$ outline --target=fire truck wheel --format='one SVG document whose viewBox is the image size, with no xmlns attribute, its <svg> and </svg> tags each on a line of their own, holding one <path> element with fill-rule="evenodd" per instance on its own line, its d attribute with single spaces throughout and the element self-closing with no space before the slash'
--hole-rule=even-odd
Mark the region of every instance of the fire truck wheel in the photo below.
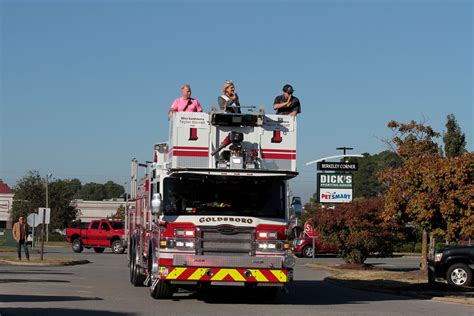
<svg viewBox="0 0 474 316">
<path fill-rule="evenodd" d="M 115 254 L 120 254 L 124 253 L 125 249 L 122 245 L 122 244 L 121 240 L 116 240 L 112 243 L 111 248 L 112 252 Z"/>
<path fill-rule="evenodd" d="M 98 247 L 94 247 L 94 251 L 97 253 L 103 253 L 105 249 L 106 248 Z"/>
<path fill-rule="evenodd" d="M 134 253 L 133 255 L 130 267 L 130 280 L 133 285 L 137 287 L 140 286 L 144 286 L 145 277 L 144 275 L 140 273 L 140 270 L 136 263 L 136 257 Z"/>
<path fill-rule="evenodd" d="M 73 252 L 78 253 L 82 252 L 84 248 L 83 247 L 80 239 L 78 238 L 74 240 L 73 240 L 72 244 L 72 248 Z"/>
<path fill-rule="evenodd" d="M 153 298 L 158 299 L 162 299 L 171 298 L 173 293 L 172 287 L 168 282 L 160 280 L 152 291 L 151 286 L 150 288 L 150 293 Z"/>
</svg>

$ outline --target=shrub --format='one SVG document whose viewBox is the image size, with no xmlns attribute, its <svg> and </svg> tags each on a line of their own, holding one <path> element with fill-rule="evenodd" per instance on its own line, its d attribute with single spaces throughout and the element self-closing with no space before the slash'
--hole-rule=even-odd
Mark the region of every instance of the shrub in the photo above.
<svg viewBox="0 0 474 316">
<path fill-rule="evenodd" d="M 415 244 L 414 252 L 417 253 L 421 253 L 422 249 L 422 244 L 423 243 L 419 242 Z"/>
<path fill-rule="evenodd" d="M 59 234 L 55 233 L 51 233 L 50 235 L 49 233 L 49 237 L 48 240 L 51 241 L 67 241 L 66 238 L 66 236 Z"/>
<path fill-rule="evenodd" d="M 415 242 L 408 242 L 406 243 L 401 243 L 396 245 L 394 249 L 395 252 L 406 252 L 413 253 L 415 249 Z"/>
<path fill-rule="evenodd" d="M 339 253 L 344 260 L 349 263 L 363 263 L 370 254 L 377 253 L 381 256 L 388 256 L 392 254 L 395 244 L 402 239 L 401 228 L 395 221 L 385 221 L 381 216 L 384 209 L 383 198 L 361 198 L 350 203 L 336 206 L 335 209 L 320 209 L 313 220 L 317 224 L 317 229 L 325 240 L 336 243 L 339 249 Z"/>
</svg>

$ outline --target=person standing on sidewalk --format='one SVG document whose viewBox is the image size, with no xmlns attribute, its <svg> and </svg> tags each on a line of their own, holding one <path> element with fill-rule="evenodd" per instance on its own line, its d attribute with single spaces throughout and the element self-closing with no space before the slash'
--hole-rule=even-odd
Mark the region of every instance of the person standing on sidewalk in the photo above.
<svg viewBox="0 0 474 316">
<path fill-rule="evenodd" d="M 19 221 L 14 224 L 12 232 L 13 236 L 13 237 L 17 242 L 18 261 L 19 260 L 21 260 L 21 247 L 23 246 L 26 259 L 29 261 L 29 253 L 27 244 L 28 230 L 28 226 L 25 222 L 24 217 L 19 217 Z"/>
</svg>

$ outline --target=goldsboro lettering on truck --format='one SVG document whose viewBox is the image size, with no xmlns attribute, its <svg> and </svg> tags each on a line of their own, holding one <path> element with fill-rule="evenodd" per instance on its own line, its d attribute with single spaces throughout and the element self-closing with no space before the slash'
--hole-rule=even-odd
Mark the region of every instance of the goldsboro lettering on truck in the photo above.
<svg viewBox="0 0 474 316">
<path fill-rule="evenodd" d="M 253 222 L 253 220 L 249 218 L 238 218 L 228 217 L 202 217 L 198 219 L 200 223 L 209 222 L 233 222 L 240 223 L 238 222 L 252 224 Z"/>
<path fill-rule="evenodd" d="M 296 134 L 297 122 L 295 117 L 254 112 L 246 114 L 213 112 L 209 113 L 175 112 L 170 119 L 170 136 L 167 142 L 155 144 L 153 161 L 145 163 L 132 160 L 131 194 L 135 206 L 127 215 L 127 226 L 129 239 L 130 281 L 134 286 L 147 285 L 153 298 L 169 298 L 181 287 L 188 289 L 218 286 L 241 286 L 257 292 L 262 299 L 274 298 L 278 292 L 293 280 L 294 257 L 288 254 L 290 246 L 286 234 L 289 221 L 287 194 L 287 181 L 297 176 L 296 167 Z M 139 169 L 143 171 L 141 177 L 138 173 Z"/>
</svg>

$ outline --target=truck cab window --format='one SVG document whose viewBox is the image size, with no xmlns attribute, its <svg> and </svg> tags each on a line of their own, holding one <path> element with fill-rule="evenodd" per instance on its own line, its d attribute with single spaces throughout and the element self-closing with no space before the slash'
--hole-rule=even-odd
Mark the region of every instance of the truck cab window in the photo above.
<svg viewBox="0 0 474 316">
<path fill-rule="evenodd" d="M 272 218 L 285 218 L 284 197 L 284 181 L 280 179 L 262 177 L 258 179 L 251 178 L 226 177 L 197 176 L 185 178 L 171 177 L 165 179 L 164 184 L 164 208 L 165 214 L 184 215 L 227 215 L 260 216 Z M 242 191 L 242 187 L 247 188 Z"/>
<path fill-rule="evenodd" d="M 93 222 L 91 226 L 91 229 L 98 229 L 99 227 L 99 222 Z"/>
</svg>

